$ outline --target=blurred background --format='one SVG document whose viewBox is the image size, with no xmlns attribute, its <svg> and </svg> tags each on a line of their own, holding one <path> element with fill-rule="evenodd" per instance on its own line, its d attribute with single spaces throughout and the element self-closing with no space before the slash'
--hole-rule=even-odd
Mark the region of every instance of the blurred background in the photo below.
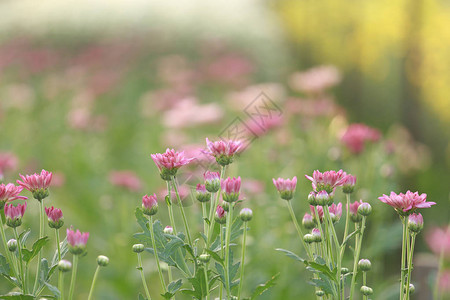
<svg viewBox="0 0 450 300">
<path fill-rule="evenodd" d="M 434 280 L 438 261 L 430 236 L 436 226 L 448 226 L 450 219 L 450 5 L 440 0 L 354 1 L 339 0 L 221 1 L 207 2 L 182 0 L 177 2 L 84 0 L 46 1 L 17 0 L 0 2 L 0 168 L 6 182 L 14 182 L 20 174 L 39 172 L 43 168 L 55 173 L 48 204 L 63 209 L 66 224 L 91 233 L 88 255 L 81 260 L 77 285 L 77 299 L 86 299 L 95 267 L 95 257 L 100 254 L 110 256 L 111 264 L 101 272 L 95 299 L 135 299 L 142 288 L 131 245 L 137 241 L 131 235 L 138 230 L 133 213 L 143 194 L 156 193 L 163 199 L 165 185 L 149 155 L 170 148 L 185 150 L 189 156 L 197 155 L 205 140 L 228 136 L 237 129 L 249 144 L 229 172 L 243 177 L 244 205 L 253 209 L 255 217 L 250 226 L 244 294 L 248 294 L 258 285 L 280 271 L 279 283 L 260 299 L 313 299 L 313 288 L 307 284 L 310 273 L 273 249 L 284 248 L 301 254 L 301 248 L 284 203 L 279 199 L 271 182 L 272 177 L 297 175 L 299 180 L 294 206 L 299 220 L 309 209 L 305 198 L 312 188 L 304 176 L 316 170 L 342 169 L 358 176 L 358 188 L 351 198 L 371 202 L 375 211 L 369 222 L 361 257 L 371 258 L 374 269 L 367 278 L 375 290 L 373 299 L 395 299 L 398 285 L 401 231 L 401 225 L 393 210 L 376 199 L 384 193 L 414 191 L 424 193 L 439 205 L 423 211 L 426 229 L 419 237 L 415 266 L 416 299 L 431 299 L 430 288 Z M 201 209 L 189 197 L 190 189 L 198 183 L 204 170 L 203 164 L 194 165 L 182 173 L 190 223 L 201 229 Z M 144 261 L 152 296 L 158 298 L 159 282 L 153 258 L 149 254 Z M 33 228 L 37 236 L 38 204 L 30 200 L 25 225 Z M 450 272 L 440 286 L 444 294 L 450 291 Z M 1 280 L 0 293 L 7 293 L 11 287 Z M 162 209 L 158 215 L 165 225 L 168 221 L 167 213 Z M 339 193 L 335 200 L 344 201 L 345 197 Z"/>
</svg>

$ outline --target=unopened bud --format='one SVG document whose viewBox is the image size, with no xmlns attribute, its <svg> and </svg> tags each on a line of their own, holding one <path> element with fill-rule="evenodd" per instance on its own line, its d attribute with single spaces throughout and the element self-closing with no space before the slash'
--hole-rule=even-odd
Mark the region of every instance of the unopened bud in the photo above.
<svg viewBox="0 0 450 300">
<path fill-rule="evenodd" d="M 360 204 L 358 208 L 358 214 L 362 215 L 363 216 L 369 216 L 371 214 L 372 210 L 372 208 L 370 204 L 365 202 L 361 204 Z"/>
<path fill-rule="evenodd" d="M 415 291 L 415 287 L 411 282 L 409 285 L 409 294 L 413 294 Z M 405 294 L 406 292 L 406 287 L 405 285 L 404 292 Z"/>
<path fill-rule="evenodd" d="M 306 212 L 302 220 L 302 224 L 305 228 L 309 230 L 314 228 L 315 226 L 314 218 L 309 214 L 307 213 Z"/>
<path fill-rule="evenodd" d="M 58 264 L 58 269 L 63 272 L 67 272 L 71 270 L 72 269 L 72 265 L 70 261 L 64 260 L 60 260 Z"/>
<path fill-rule="evenodd" d="M 327 192 L 323 190 L 323 191 L 318 192 L 316 196 L 316 200 L 318 204 L 318 205 L 323 206 L 328 205 L 329 201 L 330 201 L 330 197 L 328 193 Z"/>
<path fill-rule="evenodd" d="M 309 244 L 313 243 L 315 242 L 315 238 L 314 235 L 310 234 L 305 234 L 303 238 L 304 242 L 308 243 Z"/>
<path fill-rule="evenodd" d="M 372 288 L 371 288 L 367 286 L 362 286 L 360 290 L 363 295 L 368 296 L 373 294 L 373 292 Z"/>
<path fill-rule="evenodd" d="M 198 184 L 196 188 L 196 199 L 200 202 L 202 203 L 209 202 L 211 198 L 211 194 L 207 191 L 205 185 L 199 184 Z"/>
<path fill-rule="evenodd" d="M 208 263 L 210 260 L 210 255 L 206 253 L 204 253 L 199 256 L 199 261 L 203 263 Z"/>
<path fill-rule="evenodd" d="M 109 259 L 108 257 L 103 255 L 99 255 L 97 258 L 97 264 L 100 266 L 104 267 L 108 265 L 109 263 Z"/>
<path fill-rule="evenodd" d="M 321 297 L 325 295 L 324 291 L 320 290 L 319 290 L 317 291 L 316 292 L 316 296 Z"/>
<path fill-rule="evenodd" d="M 314 228 L 311 233 L 314 237 L 314 242 L 319 243 L 323 240 L 322 239 L 321 234 L 319 229 L 315 228 Z"/>
<path fill-rule="evenodd" d="M 240 212 L 240 217 L 242 221 L 247 222 L 251 220 L 253 215 L 253 213 L 251 209 L 247 208 L 243 208 Z"/>
<path fill-rule="evenodd" d="M 173 228 L 170 226 L 166 226 L 163 231 L 165 233 L 163 234 L 168 234 L 173 235 Z"/>
<path fill-rule="evenodd" d="M 408 216 L 408 229 L 413 232 L 415 233 L 419 233 L 423 228 L 423 218 L 421 214 L 420 213 L 416 214 L 414 213 Z"/>
<path fill-rule="evenodd" d="M 11 252 L 15 252 L 18 246 L 18 244 L 16 240 L 14 239 L 10 239 L 7 243 L 8 250 Z"/>
<path fill-rule="evenodd" d="M 308 199 L 307 199 L 309 204 L 313 206 L 317 206 L 318 204 L 316 199 L 316 195 L 313 191 L 308 195 Z"/>
<path fill-rule="evenodd" d="M 341 274 L 345 274 L 344 275 L 348 273 L 349 273 L 349 269 L 344 267 L 342 268 L 341 269 Z"/>
<path fill-rule="evenodd" d="M 230 203 L 226 202 L 222 202 L 221 205 L 224 211 L 227 212 L 229 211 L 230 207 Z"/>
<path fill-rule="evenodd" d="M 370 270 L 371 270 L 371 264 L 370 260 L 366 259 L 362 259 L 358 262 L 358 266 L 360 270 L 366 272 Z"/>
<path fill-rule="evenodd" d="M 143 244 L 134 244 L 132 248 L 133 250 L 134 251 L 132 252 L 139 253 L 143 252 L 145 247 L 144 246 Z"/>
</svg>

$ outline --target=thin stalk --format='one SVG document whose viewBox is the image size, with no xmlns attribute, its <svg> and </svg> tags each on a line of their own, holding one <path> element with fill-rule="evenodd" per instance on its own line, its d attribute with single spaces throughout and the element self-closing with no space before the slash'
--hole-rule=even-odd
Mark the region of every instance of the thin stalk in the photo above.
<svg viewBox="0 0 450 300">
<path fill-rule="evenodd" d="M 440 252 L 438 269 L 436 275 L 435 282 L 433 290 L 433 299 L 439 299 L 439 282 L 444 265 L 444 248 L 443 246 Z"/>
<path fill-rule="evenodd" d="M 151 237 L 153 249 L 159 275 L 161 284 L 165 294 L 167 291 L 167 290 L 162 272 L 160 265 L 159 258 L 158 256 L 156 243 L 154 235 L 153 224 L 153 217 L 151 216 L 149 217 L 150 223 L 149 225 L 150 229 Z"/>
<path fill-rule="evenodd" d="M 174 235 L 177 235 L 178 232 L 177 231 L 174 219 L 173 212 L 173 204 L 171 200 L 171 186 L 169 181 L 166 181 L 168 193 L 169 201 L 168 207 L 169 215 L 170 222 L 174 232 Z"/>
<path fill-rule="evenodd" d="M 70 286 L 69 293 L 69 298 L 67 299 L 72 300 L 73 298 L 73 297 L 75 285 L 77 273 L 78 261 L 78 255 L 74 255 L 73 257 L 73 261 L 72 266 L 73 264 L 72 273 Z"/>
<path fill-rule="evenodd" d="M 226 223 L 226 230 L 225 249 L 226 267 L 225 274 L 227 297 L 229 299 L 231 299 L 231 292 L 230 281 L 231 283 L 230 274 L 230 254 L 229 252 L 231 235 L 232 215 L 234 207 L 233 208 L 233 203 L 230 203 L 229 208 L 229 210 L 227 214 Z"/>
<path fill-rule="evenodd" d="M 327 219 L 332 232 L 335 244 L 336 255 L 337 265 L 336 279 L 338 284 L 338 295 L 342 294 L 341 293 L 340 277 L 341 273 L 341 263 L 340 249 L 341 247 L 338 240 L 337 236 L 331 217 L 328 206 L 325 206 L 324 209 L 326 216 Z"/>
<path fill-rule="evenodd" d="M 17 239 L 19 256 L 18 258 L 20 269 L 20 271 L 19 269 L 22 285 L 22 289 L 23 293 L 27 294 L 27 287 L 26 278 L 25 274 L 24 269 L 22 258 L 22 247 L 16 227 L 15 226 L 13 230 L 16 241 Z"/>
<path fill-rule="evenodd" d="M 43 200 L 42 198 L 39 202 L 40 208 L 40 228 L 39 239 L 44 237 L 45 232 L 44 219 L 44 205 Z M 38 284 L 39 278 L 40 270 L 42 255 L 42 251 L 39 251 L 37 264 L 37 268 L 34 285 L 33 290 L 33 292 L 37 291 Z"/>
<path fill-rule="evenodd" d="M 204 271 L 204 275 L 206 279 L 205 282 L 206 280 L 206 300 L 209 300 L 210 299 L 209 288 L 209 284 L 207 272 L 206 265 L 203 269 Z"/>
<path fill-rule="evenodd" d="M 172 179 L 172 182 L 177 199 L 178 203 L 184 224 L 189 245 L 193 248 L 189 227 L 186 217 L 183 205 L 180 198 L 178 189 L 176 179 L 174 176 Z"/>
<path fill-rule="evenodd" d="M 93 279 L 90 290 L 88 298 L 88 300 L 91 300 L 92 298 L 93 293 L 96 282 L 98 275 L 98 274 L 100 267 L 98 264 L 97 267 L 95 271 Z"/>
<path fill-rule="evenodd" d="M 406 299 L 409 300 L 410 298 L 410 294 L 409 294 L 411 278 L 412 266 L 412 262 L 414 249 L 415 243 L 416 233 L 411 233 L 411 245 L 409 253 L 408 262 L 408 272 L 406 286 Z"/>
<path fill-rule="evenodd" d="M 60 292 L 60 298 L 58 298 L 64 300 L 64 278 L 63 273 L 60 269 L 58 272 L 59 272 L 58 281 L 58 288 Z"/>
<path fill-rule="evenodd" d="M 220 226 L 220 248 L 222 260 L 224 257 L 223 240 L 223 227 L 221 223 Z M 219 299 L 222 300 L 223 294 L 223 282 L 219 287 Z"/>
<path fill-rule="evenodd" d="M 315 214 L 315 217 L 317 221 L 319 230 L 322 238 L 322 240 L 320 243 L 321 248 L 322 252 L 321 256 L 329 263 L 326 249 L 324 239 L 324 231 L 323 231 L 319 216 L 317 207 L 316 206 L 314 210 Z"/>
<path fill-rule="evenodd" d="M 342 244 L 344 242 L 347 237 L 348 233 L 349 221 L 349 212 L 350 198 L 350 194 L 346 194 L 346 217 L 344 233 Z"/>
<path fill-rule="evenodd" d="M 367 274 L 366 273 L 368 272 L 363 271 L 363 286 L 366 286 L 366 278 Z M 365 295 L 363 295 L 363 300 L 367 300 L 369 298 Z"/>
<path fill-rule="evenodd" d="M 16 278 L 19 273 L 18 269 L 16 268 L 14 263 L 13 262 L 15 261 L 14 257 L 9 250 L 7 246 L 7 242 L 6 237 L 4 230 L 4 224 L 3 224 L 1 212 L 0 213 L 0 232 L 2 240 L 2 244 L 3 244 L 5 250 L 6 256 L 8 263 L 14 264 L 13 265 L 13 273 Z"/>
<path fill-rule="evenodd" d="M 348 299 L 352 300 L 353 299 L 354 289 L 356 281 L 356 279 L 358 263 L 360 255 L 362 241 L 365 228 L 366 217 L 364 216 L 363 215 L 362 220 L 361 231 L 358 238 L 357 245 L 355 249 L 355 253 L 353 271 L 351 284 L 350 289 L 350 298 Z"/>
<path fill-rule="evenodd" d="M 313 257 L 311 253 L 310 254 L 310 250 L 303 239 L 303 233 L 299 225 L 295 216 L 295 214 L 292 207 L 291 201 L 286 201 L 292 219 L 297 231 L 304 248 L 306 251 L 310 259 L 313 259 Z M 320 220 L 319 221 L 320 223 Z"/>
<path fill-rule="evenodd" d="M 58 253 L 58 263 L 61 259 L 61 255 L 60 242 L 59 232 L 58 229 L 55 229 L 56 241 Z"/>
<path fill-rule="evenodd" d="M 212 237 L 214 230 L 215 223 L 214 212 L 219 202 L 219 199 L 221 194 L 221 190 L 220 188 L 216 195 L 216 200 L 215 198 L 214 204 L 210 209 L 210 221 L 209 232 L 207 240 L 207 248 L 209 248 L 209 247 L 212 242 Z M 226 166 L 221 167 L 220 180 L 221 182 L 222 180 L 225 175 L 226 170 Z"/>
<path fill-rule="evenodd" d="M 148 287 L 146 282 L 144 273 L 143 268 L 141 257 L 140 253 L 137 253 L 138 263 L 138 268 L 140 271 L 142 281 L 146 295 L 147 299 L 150 300 L 151 300 L 151 298 Z"/>
<path fill-rule="evenodd" d="M 401 267 L 401 281 L 399 295 L 399 299 L 402 300 L 403 298 L 404 292 L 403 292 L 405 281 L 405 275 L 406 260 L 407 244 L 408 232 L 407 221 L 405 217 L 401 217 L 401 218 L 403 225 L 403 231 L 402 246 Z"/>
<path fill-rule="evenodd" d="M 241 264 L 240 279 L 238 293 L 238 300 L 242 299 L 241 298 L 241 294 L 243 282 L 244 274 L 244 269 L 245 255 L 246 245 L 247 227 L 247 222 L 244 222 L 244 226 L 243 239 L 242 247 Z"/>
<path fill-rule="evenodd" d="M 208 232 L 208 228 L 206 220 L 207 216 L 206 204 L 203 201 L 201 204 L 202 208 L 202 212 L 204 227 L 203 225 L 204 229 L 204 233 L 206 237 L 207 236 L 209 235 Z"/>
</svg>

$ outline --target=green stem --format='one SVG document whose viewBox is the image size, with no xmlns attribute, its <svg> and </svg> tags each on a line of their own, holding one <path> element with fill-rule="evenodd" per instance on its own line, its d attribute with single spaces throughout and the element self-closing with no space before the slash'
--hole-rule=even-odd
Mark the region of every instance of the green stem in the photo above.
<svg viewBox="0 0 450 300">
<path fill-rule="evenodd" d="M 361 231 L 359 235 L 359 237 L 357 241 L 357 245 L 355 249 L 354 263 L 353 270 L 352 279 L 350 289 L 350 298 L 348 299 L 352 300 L 353 298 L 354 291 L 356 280 L 357 270 L 360 254 L 362 241 L 365 228 L 366 217 L 364 216 L 363 215 L 362 220 Z"/>
<path fill-rule="evenodd" d="M 220 225 L 220 248 L 222 260 L 224 257 L 223 240 L 223 228 L 222 224 L 218 224 Z M 219 299 L 222 300 L 223 294 L 223 288 L 224 284 L 222 282 L 219 287 Z"/>
<path fill-rule="evenodd" d="M 368 272 L 363 271 L 363 286 L 364 286 L 368 285 L 366 283 L 366 275 L 367 277 L 366 273 Z M 363 300 L 367 300 L 369 298 L 365 295 L 363 295 Z"/>
<path fill-rule="evenodd" d="M 214 204 L 210 209 L 210 223 L 207 241 L 207 248 L 209 248 L 209 247 L 212 242 L 212 237 L 214 230 L 215 223 L 214 212 L 219 202 L 219 199 L 221 194 L 221 190 L 220 188 L 216 195 L 216 200 L 215 198 Z M 225 175 L 226 170 L 226 166 L 221 167 L 220 180 L 221 182 L 222 180 Z"/>
<path fill-rule="evenodd" d="M 18 251 L 19 255 L 18 259 L 20 268 L 20 271 L 19 269 L 22 285 L 22 289 L 23 293 L 27 294 L 27 287 L 26 278 L 25 274 L 24 269 L 22 258 L 22 246 L 20 241 L 18 232 L 16 227 L 13 228 L 15 239 L 17 240 L 18 246 Z"/>
<path fill-rule="evenodd" d="M 325 258 L 327 262 L 327 264 L 329 264 L 328 257 L 325 245 L 324 238 L 325 237 L 320 220 L 318 212 L 317 205 L 314 210 L 315 214 L 315 217 L 317 221 L 319 230 L 322 238 L 322 242 L 321 240 L 320 245 L 322 251 L 322 255 L 321 256 Z"/>
<path fill-rule="evenodd" d="M 45 211 L 44 213 L 44 206 L 43 199 L 39 201 L 40 211 L 40 228 L 39 239 L 43 238 L 43 237 L 45 233 L 44 220 Z M 33 293 L 37 291 L 39 279 L 40 270 L 42 255 L 42 251 L 39 251 L 37 264 L 37 268 L 35 280 L 33 289 Z"/>
<path fill-rule="evenodd" d="M 150 300 L 151 300 L 151 298 L 148 287 L 146 282 L 144 273 L 143 268 L 141 257 L 140 253 L 137 253 L 138 263 L 138 268 L 140 271 L 142 281 L 146 295 L 147 299 Z"/>
<path fill-rule="evenodd" d="M 247 226 L 247 222 L 244 222 L 244 226 L 243 239 L 242 247 L 241 264 L 240 279 L 238 293 L 238 300 L 242 299 L 241 298 L 241 294 L 243 282 L 244 274 L 244 268 L 245 256 L 246 244 Z"/>
<path fill-rule="evenodd" d="M 208 228 L 207 224 L 208 225 L 206 220 L 207 216 L 206 205 L 203 201 L 201 204 L 202 208 L 203 224 L 205 237 L 206 236 L 210 235 L 208 233 Z"/>
<path fill-rule="evenodd" d="M 167 185 L 167 186 L 169 201 L 168 207 L 169 215 L 170 222 L 174 232 L 174 235 L 177 235 L 178 232 L 177 231 L 174 219 L 173 212 L 173 204 L 171 200 L 171 186 L 169 181 L 166 181 Z"/>
<path fill-rule="evenodd" d="M 409 253 L 408 262 L 408 272 L 406 286 L 406 299 L 409 300 L 410 298 L 410 294 L 409 294 L 411 278 L 412 266 L 412 262 L 414 249 L 415 243 L 416 233 L 411 233 L 411 245 Z"/>
<path fill-rule="evenodd" d="M 153 224 L 153 217 L 151 216 L 149 217 L 150 223 L 149 225 L 150 229 L 151 237 L 153 249 L 159 275 L 161 284 L 165 294 L 167 291 L 167 290 L 164 279 L 161 269 L 159 260 L 157 247 L 154 235 Z"/>
<path fill-rule="evenodd" d="M 206 283 L 206 300 L 209 300 L 210 298 L 209 287 L 209 283 L 208 278 L 206 264 L 203 269 L 204 271 L 204 275 L 206 279 L 205 281 Z"/>
<path fill-rule="evenodd" d="M 225 278 L 226 282 L 227 298 L 231 300 L 231 292 L 230 281 L 231 283 L 230 274 L 230 255 L 229 251 L 230 245 L 231 231 L 232 219 L 232 215 L 234 207 L 233 208 L 233 203 L 230 203 L 226 221 L 226 229 L 225 250 L 226 265 Z"/>
<path fill-rule="evenodd" d="M 344 242 L 347 237 L 348 233 L 349 221 L 349 215 L 350 198 L 350 194 L 346 194 L 346 216 L 345 227 L 343 239 L 342 243 Z"/>
<path fill-rule="evenodd" d="M 440 252 L 438 269 L 436 275 L 435 282 L 433 290 L 433 299 L 439 299 L 439 282 L 444 265 L 444 248 L 443 246 Z"/>
<path fill-rule="evenodd" d="M 59 233 L 58 229 L 55 229 L 56 241 L 58 253 L 58 262 L 61 261 L 61 256 L 60 241 Z"/>
<path fill-rule="evenodd" d="M 98 264 L 97 267 L 95 271 L 93 279 L 90 290 L 88 298 L 88 300 L 91 300 L 92 298 L 93 293 L 96 282 L 98 275 L 98 274 L 100 267 Z"/>
<path fill-rule="evenodd" d="M 0 211 L 0 232 L 2 240 L 2 244 L 3 244 L 5 250 L 7 261 L 14 266 L 13 269 L 13 275 L 17 277 L 19 273 L 19 271 L 14 263 L 15 261 L 14 255 L 12 255 L 7 246 L 7 242 L 5 233 L 4 228 L 3 220 L 2 219 L 2 215 Z"/>
<path fill-rule="evenodd" d="M 77 274 L 78 260 L 78 255 L 74 255 L 73 258 L 73 264 L 71 280 L 69 292 L 69 300 L 72 300 L 73 298 L 74 291 L 76 278 Z"/>
<path fill-rule="evenodd" d="M 292 219 L 299 236 L 304 248 L 306 251 L 310 259 L 313 259 L 313 257 L 310 251 L 310 250 L 303 239 L 303 233 L 299 225 L 295 216 L 295 214 L 292 207 L 291 201 L 286 201 Z M 320 223 L 320 220 L 319 221 Z"/>
<path fill-rule="evenodd" d="M 403 298 L 404 293 L 405 275 L 406 262 L 407 246 L 408 232 L 407 221 L 405 217 L 401 217 L 401 218 L 403 225 L 403 232 L 402 245 L 401 266 L 401 281 L 399 295 L 399 299 L 402 300 Z"/>
<path fill-rule="evenodd" d="M 337 267 L 336 277 L 338 289 L 338 295 L 342 294 L 341 293 L 340 277 L 341 273 L 341 264 L 342 264 L 340 252 L 341 245 L 339 243 L 337 236 L 331 217 L 328 206 L 325 206 L 324 209 L 330 227 L 332 232 L 335 244 L 336 256 L 337 264 L 336 269 Z"/>
<path fill-rule="evenodd" d="M 58 288 L 60 292 L 60 298 L 58 298 L 64 300 L 64 278 L 63 273 L 60 269 L 59 271 L 58 282 Z"/>
<path fill-rule="evenodd" d="M 183 205 L 180 198 L 178 189 L 176 179 L 174 176 L 172 179 L 172 182 L 177 199 L 180 210 L 184 224 L 189 245 L 193 248 L 192 240 L 191 239 L 189 227 L 186 217 Z"/>
</svg>

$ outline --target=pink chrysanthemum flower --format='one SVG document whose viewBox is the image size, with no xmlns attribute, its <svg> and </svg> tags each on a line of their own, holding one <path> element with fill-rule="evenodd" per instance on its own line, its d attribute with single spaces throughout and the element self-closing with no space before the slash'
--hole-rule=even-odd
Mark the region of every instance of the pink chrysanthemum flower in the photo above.
<svg viewBox="0 0 450 300">
<path fill-rule="evenodd" d="M 196 199 L 200 202 L 206 202 L 210 201 L 211 197 L 211 195 L 207 190 L 205 186 L 206 185 L 198 184 L 197 183 L 196 192 Z"/>
<path fill-rule="evenodd" d="M 207 153 L 214 157 L 219 165 L 224 166 L 232 163 L 235 155 L 239 153 L 243 148 L 243 143 L 238 140 L 221 140 L 214 142 L 209 141 L 207 137 L 206 139 L 207 149 L 206 153 Z"/>
<path fill-rule="evenodd" d="M 342 180 L 341 185 L 342 183 L 343 192 L 347 194 L 349 194 L 353 192 L 354 191 L 354 187 L 356 184 L 356 177 L 350 174 L 347 174 Z"/>
<path fill-rule="evenodd" d="M 320 222 L 324 221 L 323 220 L 324 213 L 323 208 L 322 206 L 317 206 L 315 207 L 311 205 L 310 207 L 311 213 L 314 218 L 316 218 L 316 213 L 315 209 L 317 208 L 317 213 L 319 217 Z"/>
<path fill-rule="evenodd" d="M 151 216 L 157 213 L 158 209 L 158 206 L 156 194 L 152 194 L 154 195 L 144 195 L 142 199 L 142 205 L 143 213 L 147 215 Z"/>
<path fill-rule="evenodd" d="M 306 212 L 302 220 L 302 225 L 307 229 L 313 229 L 315 226 L 315 222 L 313 216 L 307 213 Z"/>
<path fill-rule="evenodd" d="M 351 124 L 341 138 L 341 142 L 348 148 L 351 153 L 357 154 L 361 153 L 364 149 L 366 142 L 376 142 L 380 139 L 381 135 L 379 131 L 364 124 L 356 123 L 358 124 Z"/>
<path fill-rule="evenodd" d="M 23 181 L 17 180 L 17 183 L 24 188 L 32 192 L 34 198 L 41 201 L 49 195 L 48 189 L 50 185 L 52 178 L 52 173 L 45 170 L 42 170 L 40 174 L 27 175 L 23 176 L 24 175 L 19 174 L 22 180 Z"/>
<path fill-rule="evenodd" d="M 293 194 L 296 188 L 297 181 L 297 177 L 295 176 L 291 179 L 287 179 L 279 178 L 277 179 L 273 178 L 273 183 L 278 191 L 282 199 L 286 200 L 290 200 L 293 198 Z"/>
<path fill-rule="evenodd" d="M 151 157 L 159 169 L 160 170 L 162 179 L 168 181 L 174 176 L 175 176 L 179 168 L 190 163 L 195 158 L 186 158 L 184 152 L 185 151 L 178 152 L 172 149 L 167 148 L 165 153 L 161 153 L 151 154 Z"/>
<path fill-rule="evenodd" d="M 229 177 L 221 182 L 222 192 L 222 196 L 224 201 L 229 203 L 237 201 L 239 197 L 241 183 L 241 179 L 240 177 L 236 178 L 232 177 L 234 178 Z"/>
<path fill-rule="evenodd" d="M 334 202 L 329 208 L 330 213 L 334 214 L 334 215 L 336 219 L 333 221 L 337 221 L 336 222 L 341 218 L 342 214 L 342 203 L 339 202 L 337 205 Z"/>
<path fill-rule="evenodd" d="M 450 258 L 450 225 L 445 227 L 436 227 L 431 229 L 426 235 L 426 241 L 428 245 L 435 255 L 440 256 L 442 252 L 445 257 Z"/>
<path fill-rule="evenodd" d="M 11 204 L 6 204 L 4 208 L 4 211 L 6 220 L 6 224 L 10 227 L 14 228 L 20 226 L 22 223 L 22 219 L 25 212 L 26 210 L 27 204 L 26 202 L 23 204 L 18 204 L 16 207 Z"/>
<path fill-rule="evenodd" d="M 67 230 L 67 240 L 69 247 L 70 252 L 75 255 L 79 255 L 83 253 L 84 253 L 89 236 L 89 232 L 87 232 L 83 233 L 78 230 L 77 229 L 75 233 L 72 228 L 68 229 Z"/>
<path fill-rule="evenodd" d="M 424 193 L 420 194 L 420 196 L 418 192 L 412 192 L 408 190 L 405 194 L 401 193 L 397 195 L 395 192 L 391 192 L 389 196 L 383 194 L 383 196 L 378 198 L 381 201 L 389 205 L 395 209 L 400 215 L 408 215 L 414 212 L 418 208 L 428 208 L 437 203 L 433 202 L 426 202 L 427 195 Z"/>
<path fill-rule="evenodd" d="M 206 189 L 207 190 L 212 193 L 213 193 L 217 192 L 220 188 L 220 176 L 219 172 L 216 172 L 206 171 L 204 174 L 205 185 Z"/>
<path fill-rule="evenodd" d="M 349 212 L 351 220 L 355 223 L 359 223 L 362 219 L 362 216 L 358 214 L 358 209 L 360 205 L 364 203 L 361 199 L 358 203 L 358 201 L 353 202 L 355 203 L 350 203 L 349 208 Z"/>
<path fill-rule="evenodd" d="M 64 223 L 62 210 L 57 208 L 53 207 L 46 207 L 45 210 L 46 213 L 48 218 L 48 223 L 50 228 L 58 229 L 62 227 Z"/>
<path fill-rule="evenodd" d="M 140 190 L 142 185 L 140 180 L 138 176 L 132 171 L 126 170 L 122 171 L 111 171 L 109 175 L 109 180 L 113 185 L 127 189 L 132 192 L 135 192 Z"/>
<path fill-rule="evenodd" d="M 330 171 L 326 171 L 322 173 L 317 170 L 315 170 L 312 177 L 307 175 L 304 176 L 312 182 L 313 189 L 317 192 L 324 190 L 332 194 L 337 186 L 342 186 L 344 180 L 347 174 L 342 170 L 337 171 L 332 170 Z"/>
<path fill-rule="evenodd" d="M 417 213 L 413 213 L 408 216 L 408 226 L 409 230 L 415 233 L 417 233 L 421 231 L 423 227 L 424 223 L 422 215 L 420 213 L 416 214 Z"/>
<path fill-rule="evenodd" d="M 0 210 L 3 209 L 4 205 L 8 202 L 19 199 L 24 200 L 28 198 L 24 196 L 19 196 L 20 192 L 24 189 L 20 186 L 15 186 L 14 184 L 10 183 L 8 184 L 0 184 Z"/>
<path fill-rule="evenodd" d="M 226 221 L 226 212 L 222 206 L 218 205 L 216 209 L 215 217 L 215 221 L 220 224 L 224 224 Z"/>
</svg>

